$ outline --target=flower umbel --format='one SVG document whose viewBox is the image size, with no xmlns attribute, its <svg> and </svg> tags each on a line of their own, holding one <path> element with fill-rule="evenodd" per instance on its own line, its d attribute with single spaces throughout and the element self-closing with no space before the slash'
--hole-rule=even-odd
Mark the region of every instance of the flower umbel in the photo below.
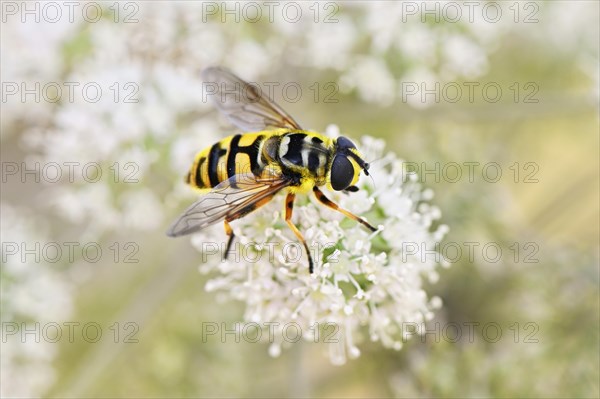
<svg viewBox="0 0 600 399">
<path fill-rule="evenodd" d="M 406 339 L 415 332 L 414 327 L 433 317 L 432 311 L 442 303 L 438 297 L 429 298 L 422 287 L 423 277 L 437 281 L 436 266 L 447 264 L 434 249 L 449 228 L 441 224 L 432 232 L 432 223 L 441 217 L 439 209 L 424 202 L 432 197 L 431 189 L 423 191 L 414 174 L 403 171 L 403 162 L 390 152 L 382 157 L 385 142 L 364 136 L 361 147 L 367 160 L 376 159 L 369 170 L 375 180 L 361 179 L 358 193 L 329 193 L 330 198 L 352 212 L 366 217 L 371 224 L 381 227 L 374 233 L 334 212 L 305 198 L 295 207 L 294 222 L 304 234 L 315 259 L 315 274 L 309 275 L 306 257 L 282 218 L 282 203 L 276 199 L 260 210 L 235 222 L 234 229 L 238 244 L 227 260 L 217 257 L 203 257 L 206 262 L 199 269 L 204 273 L 218 274 L 206 283 L 206 291 L 218 291 L 227 297 L 247 303 L 244 321 L 271 328 L 272 343 L 269 352 L 275 356 L 292 340 L 286 340 L 283 331 L 292 323 L 306 341 L 327 341 L 331 363 L 344 364 L 347 358 L 359 357 L 360 352 L 355 343 L 367 331 L 371 341 L 380 341 L 386 347 L 399 350 Z M 193 241 L 199 249 L 206 250 L 207 234 L 194 236 Z M 319 338 L 322 328 L 329 328 L 328 339 Z"/>
</svg>

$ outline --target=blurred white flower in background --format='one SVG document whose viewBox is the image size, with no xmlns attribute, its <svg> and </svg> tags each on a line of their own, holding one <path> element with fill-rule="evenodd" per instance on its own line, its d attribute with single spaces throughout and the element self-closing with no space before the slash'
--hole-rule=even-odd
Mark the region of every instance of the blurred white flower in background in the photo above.
<svg viewBox="0 0 600 399">
<path fill-rule="evenodd" d="M 61 49 L 65 42 L 77 29 L 77 25 L 62 21 L 51 23 L 46 21 L 24 24 L 17 18 L 9 18 L 2 22 L 2 53 L 11 55 L 2 59 L 2 70 L 3 94 L 5 90 L 4 85 L 17 84 L 19 91 L 16 95 L 8 96 L 2 102 L 3 113 L 0 122 L 0 137 L 4 138 L 8 134 L 15 133 L 15 129 L 10 129 L 11 125 L 23 119 L 31 123 L 38 123 L 43 124 L 51 115 L 57 104 L 46 101 L 34 101 L 34 94 L 29 94 L 26 98 L 29 104 L 24 104 L 21 100 L 21 84 L 25 84 L 27 89 L 34 90 L 36 82 L 41 86 L 47 82 L 56 81 L 64 67 L 66 60 L 61 55 Z"/>
<path fill-rule="evenodd" d="M 445 74 L 450 74 L 450 80 L 455 76 L 463 76 L 468 79 L 473 79 L 484 75 L 487 71 L 488 64 L 487 59 L 487 53 L 482 46 L 467 37 L 460 35 L 450 35 L 446 39 L 444 45 L 443 53 L 448 69 Z"/>
<path fill-rule="evenodd" d="M 354 55 L 352 51 L 355 44 L 358 33 L 356 27 L 349 18 L 343 15 L 338 15 L 337 22 L 329 24 L 311 24 L 306 27 L 307 32 L 303 34 L 305 42 L 292 47 L 290 54 L 290 61 L 294 64 L 304 67 L 308 66 L 322 69 L 331 68 L 341 71 L 349 67 Z M 336 49 L 334 52 L 330 49 Z"/>
<path fill-rule="evenodd" d="M 41 253 L 48 256 L 40 256 L 40 251 L 36 251 L 36 244 L 40 248 L 49 242 L 48 227 L 34 218 L 29 210 L 13 206 L 3 202 L 0 206 L 2 218 L 0 233 L 3 245 L 2 253 L 1 288 L 2 355 L 0 362 L 0 378 L 2 382 L 0 393 L 2 397 L 33 397 L 49 388 L 54 380 L 54 371 L 52 362 L 57 350 L 56 344 L 40 338 L 41 332 L 46 323 L 60 323 L 66 320 L 72 315 L 74 307 L 73 299 L 74 287 L 72 282 L 57 268 L 55 263 L 48 262 L 46 258 L 52 259 L 56 254 L 55 247 L 49 246 L 47 251 Z M 26 340 L 23 335 L 24 328 L 30 332 Z M 25 320 L 26 324 L 16 322 Z M 27 254 L 22 249 L 29 250 Z M 26 261 L 21 260 L 24 255 Z"/>
<path fill-rule="evenodd" d="M 447 230 L 443 224 L 430 231 L 441 215 L 440 210 L 423 202 L 432 198 L 431 190 L 423 191 L 416 181 L 416 175 L 403 172 L 403 161 L 391 153 L 383 155 L 384 142 L 366 136 L 359 147 L 367 160 L 379 160 L 371 164 L 370 172 L 376 183 L 365 177 L 359 183 L 360 191 L 352 194 L 328 193 L 332 200 L 351 211 L 366 217 L 372 225 L 382 225 L 382 231 L 372 233 L 333 210 L 299 197 L 299 203 L 294 209 L 294 222 L 304 234 L 310 248 L 315 248 L 315 276 L 309 274 L 306 255 L 281 217 L 282 197 L 278 196 L 266 206 L 232 224 L 236 235 L 235 250 L 225 262 L 219 254 L 207 257 L 208 244 L 222 246 L 215 238 L 222 226 L 195 236 L 192 241 L 208 260 L 199 267 L 203 273 L 218 274 L 207 282 L 206 290 L 219 292 L 221 297 L 246 302 L 245 321 L 256 323 L 277 323 L 274 328 L 275 340 L 268 351 L 276 356 L 287 343 L 283 335 L 292 323 L 297 323 L 304 339 L 323 343 L 322 333 L 316 326 L 340 328 L 328 338 L 329 356 L 333 364 L 340 364 L 361 354 L 356 343 L 364 340 L 363 331 L 371 341 L 379 341 L 386 347 L 399 350 L 406 339 L 416 332 L 406 327 L 422 324 L 433 317 L 432 310 L 442 305 L 438 297 L 429 298 L 423 287 L 423 280 L 437 281 L 437 265 L 449 265 L 435 249 L 435 244 L 440 242 Z"/>
<path fill-rule="evenodd" d="M 377 103 L 383 106 L 390 106 L 394 101 L 396 81 L 383 61 L 372 58 L 366 58 L 358 60 L 340 79 L 341 90 L 347 92 L 356 88 L 361 99 L 367 102 Z M 367 75 L 370 79 L 364 79 Z"/>
<path fill-rule="evenodd" d="M 402 34 L 395 37 L 397 47 L 400 53 L 411 59 L 418 65 L 432 65 L 437 62 L 437 55 L 435 50 L 437 43 L 437 38 L 434 31 L 431 30 L 422 25 L 409 26 L 404 27 Z"/>
</svg>

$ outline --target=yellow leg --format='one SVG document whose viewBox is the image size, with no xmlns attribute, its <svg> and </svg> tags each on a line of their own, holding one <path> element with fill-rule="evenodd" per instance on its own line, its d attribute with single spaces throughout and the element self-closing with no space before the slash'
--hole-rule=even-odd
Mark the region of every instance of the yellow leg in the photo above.
<svg viewBox="0 0 600 399">
<path fill-rule="evenodd" d="M 378 230 L 370 224 L 364 219 L 351 213 L 351 212 L 339 207 L 338 205 L 327 198 L 318 187 L 315 186 L 313 189 L 315 196 L 320 202 L 329 207 L 360 223 L 362 224 L 374 232 Z"/>
<path fill-rule="evenodd" d="M 293 211 L 293 207 L 295 198 L 295 194 L 291 193 L 288 193 L 285 203 L 285 221 L 296 236 L 303 244 L 305 248 L 308 257 L 309 265 L 309 273 L 312 274 L 314 269 L 313 262 L 310 252 L 309 248 L 302 234 L 294 224 L 291 220 Z"/>
</svg>

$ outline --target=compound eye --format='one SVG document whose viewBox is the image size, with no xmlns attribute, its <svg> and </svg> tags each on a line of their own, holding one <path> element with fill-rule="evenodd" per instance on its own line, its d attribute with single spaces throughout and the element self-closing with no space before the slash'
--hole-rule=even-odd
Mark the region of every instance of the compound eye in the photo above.
<svg viewBox="0 0 600 399">
<path fill-rule="evenodd" d="M 338 191 L 343 190 L 349 187 L 354 177 L 354 168 L 351 162 L 346 156 L 342 155 L 336 155 L 334 158 L 331 169 L 331 185 L 334 190 Z"/>
<path fill-rule="evenodd" d="M 343 136 L 341 136 L 337 138 L 337 146 L 339 150 L 354 148 L 356 148 L 356 147 L 352 141 L 347 138 Z"/>
</svg>

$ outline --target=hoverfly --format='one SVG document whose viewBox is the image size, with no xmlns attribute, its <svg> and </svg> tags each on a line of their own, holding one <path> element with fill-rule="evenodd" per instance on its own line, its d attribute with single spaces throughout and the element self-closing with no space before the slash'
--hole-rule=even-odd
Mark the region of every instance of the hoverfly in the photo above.
<svg viewBox="0 0 600 399">
<path fill-rule="evenodd" d="M 228 240 L 225 252 L 227 257 L 234 238 L 231 222 L 244 216 L 266 204 L 281 190 L 288 191 L 285 203 L 285 221 L 306 250 L 311 275 L 314 268 L 309 248 L 302 234 L 292 221 L 292 213 L 296 194 L 313 192 L 319 202 L 362 224 L 372 231 L 378 230 L 364 219 L 349 212 L 327 198 L 318 187 L 325 186 L 330 190 L 352 192 L 357 191 L 356 183 L 362 170 L 368 177 L 369 164 L 365 162 L 353 142 L 345 137 L 330 138 L 315 132 L 303 130 L 296 121 L 272 100 L 263 94 L 258 87 L 251 85 L 224 68 L 215 67 L 204 70 L 203 80 L 217 85 L 211 96 L 218 109 L 235 125 L 247 133 L 230 136 L 197 153 L 185 181 L 191 186 L 206 192 L 179 217 L 167 232 L 168 236 L 174 237 L 193 233 L 223 220 Z"/>
</svg>

